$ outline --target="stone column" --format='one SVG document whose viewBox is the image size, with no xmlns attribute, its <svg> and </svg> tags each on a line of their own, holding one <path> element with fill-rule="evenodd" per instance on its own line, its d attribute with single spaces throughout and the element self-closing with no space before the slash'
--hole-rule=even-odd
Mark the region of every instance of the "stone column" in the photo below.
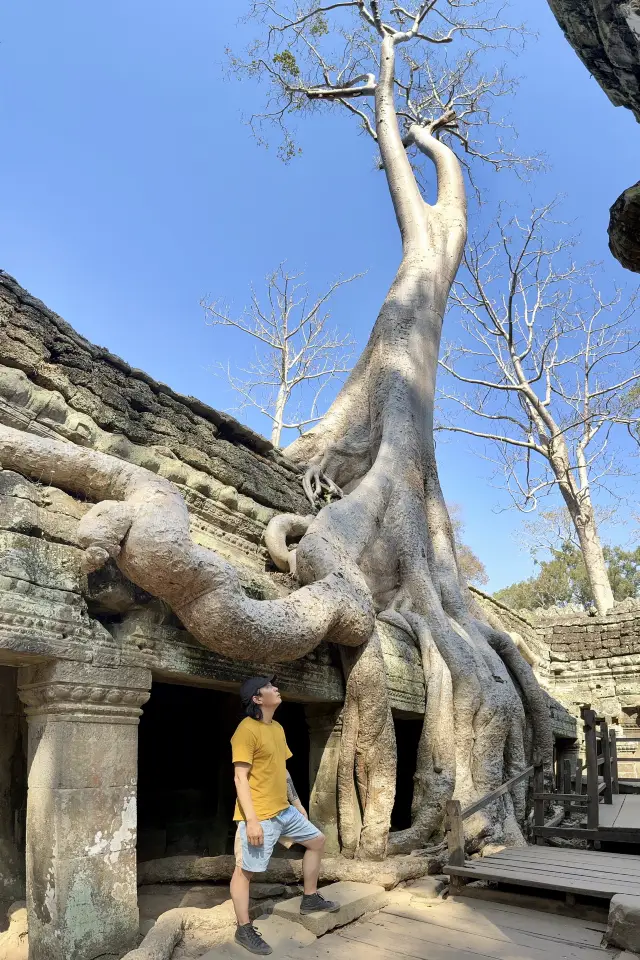
<svg viewBox="0 0 640 960">
<path fill-rule="evenodd" d="M 24 899 L 24 853 L 19 850 L 16 833 L 16 816 L 20 811 L 20 791 L 24 789 L 24 761 L 21 755 L 22 745 L 20 734 L 20 725 L 22 710 L 17 693 L 17 669 L 3 666 L 0 669 L 0 901 L 15 901 Z"/>
<path fill-rule="evenodd" d="M 92 666 L 67 660 L 20 669 L 19 694 L 26 707 L 29 727 L 26 850 L 26 879 L 30 960 L 88 960 L 106 954 L 120 955 L 137 944 L 139 924 L 137 901 L 136 846 L 137 727 L 142 705 L 149 698 L 151 672 L 140 668 Z"/>
<path fill-rule="evenodd" d="M 310 791 L 309 814 L 310 820 L 322 830 L 326 837 L 326 855 L 338 855 L 340 851 L 338 824 L 337 783 L 337 774 L 342 724 L 341 707 L 323 704 L 312 704 L 305 707 L 310 739 L 309 774 Z"/>
</svg>

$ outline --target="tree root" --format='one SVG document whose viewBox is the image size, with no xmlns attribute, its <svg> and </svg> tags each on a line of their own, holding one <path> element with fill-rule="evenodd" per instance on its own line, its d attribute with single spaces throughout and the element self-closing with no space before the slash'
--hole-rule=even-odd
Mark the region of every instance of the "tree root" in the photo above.
<svg viewBox="0 0 640 960">
<path fill-rule="evenodd" d="M 346 683 L 345 703 L 338 773 L 338 797 L 342 854 L 348 857 L 356 855 L 361 859 L 380 860 L 386 856 L 389 824 L 395 797 L 396 751 L 395 733 L 387 691 L 386 676 L 379 635 L 376 629 L 367 644 L 356 649 L 343 647 L 341 653 Z M 361 824 L 354 808 L 353 793 L 354 772 L 359 798 L 363 813 Z"/>
<path fill-rule="evenodd" d="M 284 572 L 290 572 L 295 575 L 296 571 L 295 550 L 288 547 L 288 541 L 294 539 L 299 540 L 307 531 L 314 518 L 313 514 L 302 517 L 296 514 L 281 514 L 269 521 L 264 537 L 265 544 L 273 561 L 278 569 Z"/>
<path fill-rule="evenodd" d="M 182 496 L 172 483 L 142 468 L 76 445 L 40 437 L 0 426 L 0 461 L 6 467 L 101 502 L 89 510 L 80 523 L 77 536 L 86 550 L 86 565 L 93 569 L 111 557 L 131 582 L 168 603 L 184 625 L 203 645 L 234 659 L 281 661 L 295 660 L 314 649 L 323 638 L 354 647 L 366 642 L 374 629 L 375 617 L 370 592 L 359 568 L 341 543 L 330 544 L 324 531 L 318 534 L 317 560 L 310 548 L 305 552 L 304 569 L 309 584 L 284 599 L 261 601 L 245 596 L 235 568 L 212 551 L 194 544 L 189 533 L 189 515 Z M 316 517 L 309 532 L 319 523 Z"/>
<path fill-rule="evenodd" d="M 352 829 L 348 840 L 349 850 L 372 859 L 384 858 L 395 785 L 395 740 L 379 639 L 375 631 L 375 611 L 367 583 L 355 559 L 368 549 L 368 530 L 376 527 L 371 516 L 384 509 L 387 486 L 383 482 L 375 493 L 364 484 L 351 506 L 346 520 L 341 502 L 333 503 L 337 515 L 321 514 L 318 518 L 277 517 L 272 529 L 271 544 L 284 565 L 287 534 L 307 533 L 297 550 L 297 576 L 304 585 L 284 599 L 259 601 L 246 596 L 234 568 L 212 551 L 194 544 L 189 533 L 189 513 L 179 492 L 172 483 L 142 468 L 63 441 L 50 440 L 0 426 L 0 461 L 6 467 L 99 502 L 85 514 L 77 529 L 86 569 L 99 569 L 110 557 L 130 580 L 159 599 L 165 601 L 197 640 L 226 657 L 269 662 L 295 660 L 312 650 L 325 638 L 346 647 L 362 647 L 347 671 L 346 717 L 353 713 L 358 725 L 350 771 L 342 773 L 358 779 L 365 816 L 361 831 Z M 348 771 L 346 748 L 341 767 Z"/>
</svg>

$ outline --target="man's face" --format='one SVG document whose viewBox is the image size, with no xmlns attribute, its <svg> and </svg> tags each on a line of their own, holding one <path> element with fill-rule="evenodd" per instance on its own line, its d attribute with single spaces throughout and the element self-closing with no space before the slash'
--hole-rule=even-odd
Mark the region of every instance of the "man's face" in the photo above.
<svg viewBox="0 0 640 960">
<path fill-rule="evenodd" d="M 260 689 L 258 693 L 254 698 L 255 702 L 264 707 L 269 708 L 278 706 L 282 701 L 278 688 L 278 687 L 271 683 L 269 683 Z"/>
</svg>

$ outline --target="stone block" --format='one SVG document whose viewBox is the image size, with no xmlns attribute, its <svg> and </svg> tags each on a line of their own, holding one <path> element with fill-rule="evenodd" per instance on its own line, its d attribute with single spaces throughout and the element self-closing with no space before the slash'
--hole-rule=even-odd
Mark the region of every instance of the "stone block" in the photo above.
<svg viewBox="0 0 640 960">
<path fill-rule="evenodd" d="M 255 920 L 255 925 L 264 939 L 273 949 L 272 957 L 286 956 L 288 950 L 295 949 L 312 944 L 316 939 L 315 935 L 300 924 L 292 922 L 276 915 Z M 202 955 L 199 960 L 245 960 L 249 956 L 246 950 L 233 942 L 228 942 L 220 945 Z"/>
<path fill-rule="evenodd" d="M 632 951 L 636 953 L 640 952 L 640 896 L 618 894 L 613 897 L 610 904 L 607 928 L 605 939 L 609 945 Z"/>
<path fill-rule="evenodd" d="M 131 787 L 92 788 L 57 790 L 30 788 L 30 829 L 44 838 L 48 836 L 50 845 L 53 841 L 54 856 L 64 860 L 80 857 L 105 856 L 111 858 L 125 851 L 136 851 L 136 822 L 137 818 L 135 789 Z"/>
<path fill-rule="evenodd" d="M 55 723 L 49 723 L 46 716 L 32 719 L 34 738 L 37 742 L 30 771 L 30 789 L 63 789 L 76 790 L 86 788 L 135 786 L 137 765 L 137 727 L 133 725 L 118 725 L 118 736 L 114 737 L 112 725 L 99 722 L 78 722 L 61 720 Z"/>
<path fill-rule="evenodd" d="M 29 778 L 27 828 L 27 898 L 29 917 L 30 960 L 89 960 L 103 954 L 121 954 L 136 944 L 139 937 L 136 864 L 136 734 L 140 706 L 147 699 L 151 673 L 143 669 L 105 668 L 61 661 L 20 669 L 20 697 L 27 706 L 29 725 Z"/>
<path fill-rule="evenodd" d="M 286 895 L 288 890 L 293 889 L 283 884 L 275 883 L 251 882 L 250 895 L 252 899 L 258 900 L 271 899 L 282 897 Z"/>
<path fill-rule="evenodd" d="M 435 877 L 425 877 L 417 881 L 408 885 L 407 889 L 413 897 L 425 900 L 432 900 L 437 899 L 445 888 L 445 883 L 441 880 Z"/>
<path fill-rule="evenodd" d="M 288 920 L 300 924 L 317 936 L 321 936 L 333 929 L 352 922 L 365 914 L 382 909 L 388 901 L 388 895 L 382 886 L 344 881 L 322 887 L 322 895 L 327 899 L 337 901 L 341 908 L 335 913 L 320 912 L 304 916 L 300 914 L 301 896 L 276 905 L 273 914 Z"/>
<path fill-rule="evenodd" d="M 105 953 L 105 948 L 114 953 L 123 953 L 137 945 L 139 922 L 137 905 L 136 858 L 133 852 L 114 854 L 112 858 L 94 856 L 65 861 L 56 860 L 47 871 L 47 858 L 43 857 L 33 872 L 35 881 L 32 885 L 29 918 L 30 960 L 90 960 Z"/>
</svg>

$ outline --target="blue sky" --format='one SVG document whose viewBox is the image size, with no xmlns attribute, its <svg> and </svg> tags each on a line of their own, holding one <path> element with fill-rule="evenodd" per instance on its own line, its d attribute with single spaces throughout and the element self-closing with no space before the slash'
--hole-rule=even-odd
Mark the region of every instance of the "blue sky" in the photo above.
<svg viewBox="0 0 640 960">
<path fill-rule="evenodd" d="M 256 102 L 253 86 L 224 77 L 224 48 L 238 40 L 241 3 L 112 0 L 102 5 L 72 0 L 55 5 L 43 0 L 11 0 L 4 5 L 0 39 L 3 149 L 0 158 L 3 203 L 0 224 L 0 265 L 91 340 L 104 346 L 173 387 L 223 409 L 234 404 L 225 382 L 211 373 L 216 362 L 242 360 L 247 348 L 229 332 L 207 329 L 198 301 L 209 293 L 242 307 L 250 281 L 258 281 L 284 258 L 319 286 L 339 275 L 367 270 L 366 278 L 344 289 L 334 301 L 334 318 L 363 344 L 397 265 L 400 242 L 382 175 L 375 171 L 370 145 L 346 119 L 314 118 L 301 128 L 302 156 L 287 166 L 253 141 L 243 118 Z M 584 260 L 604 261 L 609 280 L 630 286 L 630 278 L 608 254 L 606 230 L 610 203 L 637 178 L 640 132 L 630 113 L 612 106 L 565 41 L 546 4 L 516 0 L 512 13 L 539 35 L 516 61 L 521 83 L 510 108 L 523 153 L 545 151 L 550 170 L 524 188 L 512 178 L 486 173 L 482 182 L 493 200 L 547 200 L 559 193 L 566 194 L 563 215 L 581 235 Z M 487 464 L 470 453 L 464 439 L 439 446 L 440 475 L 447 500 L 462 504 L 467 540 L 487 565 L 493 590 L 530 574 L 533 564 L 513 540 L 521 522 L 489 479 Z M 269 426 L 252 417 L 251 424 L 266 433 Z"/>
</svg>

